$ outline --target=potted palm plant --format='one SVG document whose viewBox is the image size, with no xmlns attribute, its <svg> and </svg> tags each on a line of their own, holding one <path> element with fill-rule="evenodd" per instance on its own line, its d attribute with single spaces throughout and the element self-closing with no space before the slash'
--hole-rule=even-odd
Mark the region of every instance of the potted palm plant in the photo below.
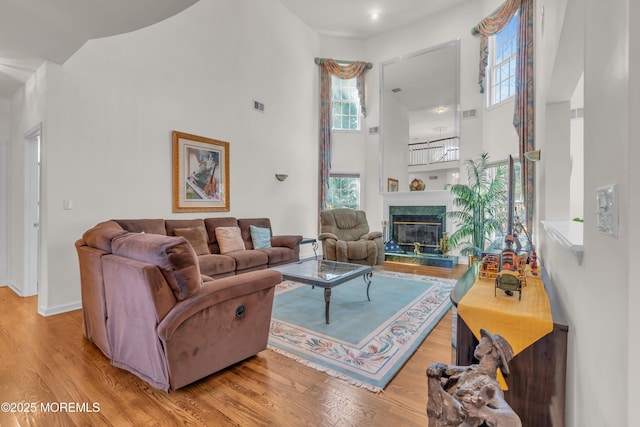
<svg viewBox="0 0 640 427">
<path fill-rule="evenodd" d="M 486 244 L 494 234 L 494 232 L 500 230 L 506 218 L 507 194 L 507 173 L 506 166 L 488 167 L 488 153 L 482 153 L 478 160 L 469 159 L 465 161 L 468 174 L 468 183 L 451 185 L 448 187 L 453 196 L 453 205 L 455 210 L 446 213 L 446 215 L 455 221 L 458 227 L 449 237 L 449 243 L 452 248 L 458 248 L 461 255 L 466 255 L 470 257 L 470 265 L 481 256 L 485 249 Z"/>
</svg>

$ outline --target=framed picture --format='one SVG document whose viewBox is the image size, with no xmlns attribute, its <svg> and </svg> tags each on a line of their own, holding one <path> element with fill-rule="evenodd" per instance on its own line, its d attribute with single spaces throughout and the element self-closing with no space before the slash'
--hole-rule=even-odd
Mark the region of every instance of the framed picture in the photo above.
<svg viewBox="0 0 640 427">
<path fill-rule="evenodd" d="M 398 179 L 388 178 L 388 192 L 397 192 L 398 190 Z"/>
<path fill-rule="evenodd" d="M 186 133 L 172 131 L 172 159 L 173 179 L 172 186 L 173 212 L 228 212 L 230 208 L 229 155 L 229 143 Z"/>
</svg>

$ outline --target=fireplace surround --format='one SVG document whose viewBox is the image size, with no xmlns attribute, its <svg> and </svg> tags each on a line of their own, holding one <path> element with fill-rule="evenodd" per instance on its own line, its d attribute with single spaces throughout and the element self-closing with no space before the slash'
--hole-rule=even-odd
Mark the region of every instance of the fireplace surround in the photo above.
<svg viewBox="0 0 640 427">
<path fill-rule="evenodd" d="M 445 212 L 453 210 L 453 196 L 448 190 L 429 190 L 425 191 L 397 192 L 382 193 L 383 201 L 383 217 L 386 224 L 385 235 L 389 240 L 393 239 L 405 253 L 385 253 L 385 260 L 416 264 L 452 267 L 459 262 L 454 249 L 448 257 L 443 257 L 436 249 L 442 237 L 442 233 L 446 231 L 450 234 L 455 231 L 453 222 L 446 217 Z M 414 243 L 418 243 L 421 254 L 418 258 L 414 252 Z M 464 257 L 460 257 L 460 261 L 465 261 Z"/>
<path fill-rule="evenodd" d="M 441 239 L 446 228 L 446 222 L 445 218 L 446 206 L 389 206 L 389 236 L 393 240 L 406 252 L 410 252 L 414 251 L 416 242 L 422 253 L 435 253 Z"/>
</svg>

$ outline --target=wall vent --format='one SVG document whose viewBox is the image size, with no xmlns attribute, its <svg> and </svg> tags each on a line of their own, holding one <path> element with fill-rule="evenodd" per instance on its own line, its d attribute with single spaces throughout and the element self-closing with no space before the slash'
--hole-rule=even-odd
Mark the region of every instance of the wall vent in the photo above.
<svg viewBox="0 0 640 427">
<path fill-rule="evenodd" d="M 253 102 L 253 106 L 254 110 L 261 112 L 264 112 L 264 104 L 258 101 L 254 100 Z"/>
<path fill-rule="evenodd" d="M 471 109 L 469 110 L 464 110 L 463 113 L 463 119 L 477 118 L 477 109 Z"/>
<path fill-rule="evenodd" d="M 369 134 L 378 134 L 379 132 L 379 127 L 377 126 L 373 127 L 369 127 Z"/>
<path fill-rule="evenodd" d="M 432 176 L 429 176 L 429 180 L 437 180 L 438 178 L 438 176 L 436 175 Z"/>
<path fill-rule="evenodd" d="M 572 119 L 579 118 L 583 118 L 584 116 L 584 108 L 578 108 L 576 109 L 572 109 L 571 112 L 571 117 Z"/>
</svg>

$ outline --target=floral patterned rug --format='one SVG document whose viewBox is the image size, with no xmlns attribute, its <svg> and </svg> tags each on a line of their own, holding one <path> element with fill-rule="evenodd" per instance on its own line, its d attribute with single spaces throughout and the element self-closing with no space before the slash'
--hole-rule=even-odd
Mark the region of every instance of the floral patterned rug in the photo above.
<svg viewBox="0 0 640 427">
<path fill-rule="evenodd" d="M 366 283 L 360 277 L 333 288 L 330 306 L 330 324 L 325 323 L 324 289 L 286 280 L 276 288 L 269 338 L 269 348 L 294 359 L 301 363 L 375 392 L 381 391 L 388 384 L 451 306 L 449 295 L 456 280 L 374 270 L 370 291 L 371 302 L 366 299 Z"/>
</svg>

